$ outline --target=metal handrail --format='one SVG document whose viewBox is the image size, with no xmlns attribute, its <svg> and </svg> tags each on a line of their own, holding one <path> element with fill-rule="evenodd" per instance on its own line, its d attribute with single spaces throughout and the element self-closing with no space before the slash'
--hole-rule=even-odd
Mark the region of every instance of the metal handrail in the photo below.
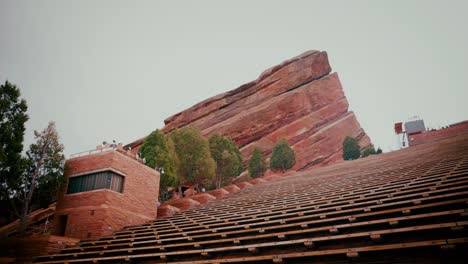
<svg viewBox="0 0 468 264">
<path fill-rule="evenodd" d="M 70 158 L 74 158 L 99 153 L 107 151 L 112 151 L 117 150 L 117 147 L 106 147 L 108 148 L 102 147 L 104 148 L 90 150 L 77 153 L 70 155 Z"/>
</svg>

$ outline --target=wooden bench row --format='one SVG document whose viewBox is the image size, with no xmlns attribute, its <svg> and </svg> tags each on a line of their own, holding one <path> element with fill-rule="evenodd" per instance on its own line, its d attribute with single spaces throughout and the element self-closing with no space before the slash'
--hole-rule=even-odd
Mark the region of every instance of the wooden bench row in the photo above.
<svg viewBox="0 0 468 264">
<path fill-rule="evenodd" d="M 224 222 L 216 224 L 207 225 L 203 228 L 203 226 L 197 225 L 195 230 L 199 229 L 203 232 L 207 232 L 211 229 L 219 231 L 240 228 L 243 226 L 259 223 L 263 224 L 276 223 L 281 220 L 288 221 L 301 219 L 320 218 L 324 218 L 331 215 L 353 213 L 361 211 L 367 211 L 378 210 L 382 208 L 411 204 L 418 204 L 439 198 L 445 198 L 457 195 L 468 195 L 468 185 L 462 186 L 432 191 L 399 197 L 385 198 L 386 199 L 375 200 L 363 203 L 358 203 L 346 205 L 340 205 L 329 207 L 315 207 L 312 209 L 307 210 L 295 209 L 293 210 L 302 210 L 298 212 L 285 213 L 274 216 L 265 216 L 259 215 L 258 217 L 250 219 L 249 221 L 243 220 L 235 222 Z M 144 233 L 139 233 L 143 239 L 147 233 L 153 235 L 156 233 L 161 237 L 165 237 L 165 234 L 173 236 L 173 232 L 162 232 L 157 230 L 153 231 L 150 230 Z M 102 239 L 98 242 L 104 242 L 108 240 L 117 241 L 121 239 L 134 239 L 140 236 L 126 237 L 113 236 Z M 186 234 L 191 234 L 196 231 L 191 231 L 180 228 L 175 230 L 188 233 Z M 439 193 L 448 193 L 448 196 L 444 194 Z M 463 190 L 460 192 L 456 191 Z"/>
<path fill-rule="evenodd" d="M 399 193 L 404 193 L 405 191 L 400 190 L 400 192 L 393 194 L 391 195 L 394 196 L 398 196 Z M 131 232 L 130 233 L 133 231 L 125 231 L 123 232 L 119 232 L 116 234 L 123 234 L 127 233 Z M 442 185 L 439 186 L 435 188 L 441 188 L 444 186 Z M 419 191 L 419 189 L 415 189 L 417 190 L 413 190 L 414 192 Z M 258 213 L 254 212 L 251 214 L 257 214 L 258 216 Z M 293 206 L 298 206 L 297 204 L 293 204 Z M 238 214 L 234 215 L 237 217 L 238 217 Z M 355 201 L 351 200 L 349 201 L 353 202 Z M 215 218 L 213 221 L 217 221 Z M 219 214 L 218 212 L 218 216 L 219 218 Z M 170 225 L 168 226 L 172 226 L 174 225 Z M 350 198 L 352 197 L 347 197 Z M 353 197 L 356 198 L 358 197 Z M 407 192 L 409 192 L 408 190 Z"/>
<path fill-rule="evenodd" d="M 119 256 L 99 257 L 92 258 L 70 259 L 66 262 L 86 262 L 107 261 L 131 259 L 139 259 L 148 257 L 164 259 L 174 256 L 180 257 L 183 255 L 195 255 L 195 254 L 208 257 L 212 254 L 217 253 L 236 251 L 242 251 L 244 250 L 255 254 L 260 250 L 267 249 L 273 247 L 277 249 L 286 246 L 294 246 L 303 245 L 307 248 L 313 249 L 317 248 L 319 243 L 326 241 L 330 241 L 344 239 L 367 238 L 375 242 L 381 242 L 385 240 L 385 235 L 393 235 L 403 233 L 426 231 L 432 232 L 437 229 L 460 227 L 464 227 L 468 225 L 468 221 L 462 222 L 445 223 L 404 228 L 398 228 L 369 232 L 363 232 L 340 235 L 335 235 L 329 236 L 290 240 L 243 245 L 228 246 L 212 248 L 186 250 L 170 252 L 149 253 L 133 254 L 135 249 L 130 249 L 125 252 L 125 254 Z M 61 263 L 64 261 L 52 261 L 48 260 L 47 263 Z M 459 242 L 467 243 L 466 239 Z M 349 252 L 350 248 L 346 247 L 344 248 Z M 151 246 L 147 249 L 153 249 Z M 321 252 L 313 250 L 316 253 Z M 321 251 L 326 253 L 326 250 Z M 311 252 L 303 252 L 307 253 Z"/>
<path fill-rule="evenodd" d="M 221 237 L 239 236 L 243 234 L 254 233 L 259 233 L 262 229 L 267 232 L 271 232 L 275 230 L 290 229 L 296 229 L 300 230 L 307 226 L 328 225 L 338 225 L 344 221 L 352 223 L 353 222 L 365 221 L 364 223 L 369 224 L 374 223 L 368 218 L 381 218 L 373 221 L 381 221 L 385 222 L 388 219 L 393 219 L 389 216 L 396 214 L 395 213 L 403 215 L 403 211 L 408 212 L 412 212 L 416 217 L 431 217 L 434 215 L 428 214 L 416 214 L 420 210 L 426 210 L 430 209 L 432 211 L 439 207 L 449 206 L 451 207 L 458 204 L 462 209 L 467 207 L 468 198 L 463 199 L 452 200 L 429 204 L 418 205 L 401 208 L 392 209 L 379 212 L 366 212 L 359 214 L 341 216 L 303 221 L 292 223 L 286 223 L 278 225 L 258 227 L 254 226 L 245 226 L 238 230 L 233 230 L 220 233 L 213 233 L 212 231 L 204 234 L 187 234 L 187 236 L 175 237 L 158 237 L 155 235 L 146 237 L 143 241 L 136 240 L 132 241 L 122 240 L 104 244 L 100 243 L 91 243 L 87 245 L 81 245 L 80 250 L 88 250 L 92 248 L 98 249 L 99 248 L 115 246 L 123 246 L 131 243 L 133 246 L 146 243 L 152 243 L 165 244 L 188 241 L 194 241 L 210 239 L 215 239 Z M 77 250 L 76 248 L 65 249 L 65 251 Z M 399 223 L 396 219 L 394 223 Z M 409 215 L 403 217 L 411 217 Z"/>
<path fill-rule="evenodd" d="M 115 249 L 109 249 L 101 247 L 94 248 L 98 250 L 90 250 L 83 252 L 63 254 L 59 254 L 48 256 L 49 258 L 60 257 L 73 257 L 97 254 L 102 255 L 110 253 L 121 252 L 125 253 L 131 250 L 135 251 L 139 250 L 156 249 L 167 251 L 172 248 L 189 247 L 199 248 L 201 247 L 226 243 L 240 244 L 246 241 L 250 242 L 267 238 L 272 239 L 276 238 L 281 239 L 294 235 L 305 235 L 309 236 L 318 232 L 328 232 L 331 234 L 344 231 L 348 231 L 352 228 L 357 228 L 361 229 L 382 224 L 394 227 L 403 224 L 408 221 L 412 221 L 412 225 L 399 230 L 413 229 L 418 231 L 423 226 L 427 227 L 432 226 L 436 228 L 440 228 L 448 224 L 440 225 L 440 223 L 429 225 L 414 226 L 414 221 L 421 220 L 427 221 L 430 218 L 441 218 L 439 217 L 453 218 L 458 215 L 467 214 L 468 210 L 464 209 L 455 210 L 408 216 L 368 221 L 364 222 L 358 222 L 345 224 L 333 225 L 309 228 L 309 225 L 301 225 L 302 229 L 292 231 L 276 232 L 270 233 L 271 230 L 259 229 L 258 234 L 234 238 L 213 239 L 199 242 L 189 242 L 178 244 L 163 245 L 158 244 L 156 240 L 148 241 L 144 241 L 148 244 L 152 243 L 157 246 L 139 246 L 138 242 L 127 244 L 122 244 L 122 246 L 127 246 L 127 248 Z M 450 224 L 450 227 L 465 226 L 467 221 L 461 221 L 456 225 Z M 375 230 L 370 232 L 375 235 L 383 234 L 387 230 Z M 320 237 L 316 239 L 323 239 Z"/>
<path fill-rule="evenodd" d="M 347 164 L 341 164 L 328 168 L 322 168 L 307 172 L 300 172 L 293 176 L 249 187 L 232 194 L 226 199 L 177 213 L 173 216 L 156 220 L 140 226 L 130 227 L 97 241 L 82 242 L 79 247 L 66 249 L 57 254 L 38 258 L 36 262 L 42 263 L 146 261 L 157 263 L 236 263 L 265 261 L 279 263 L 289 259 L 299 260 L 334 255 L 353 259 L 371 252 L 383 252 L 413 248 L 450 248 L 467 245 L 468 205 L 468 144 L 456 142 L 448 147 L 425 146 L 387 155 L 382 158 L 378 156 Z"/>
</svg>

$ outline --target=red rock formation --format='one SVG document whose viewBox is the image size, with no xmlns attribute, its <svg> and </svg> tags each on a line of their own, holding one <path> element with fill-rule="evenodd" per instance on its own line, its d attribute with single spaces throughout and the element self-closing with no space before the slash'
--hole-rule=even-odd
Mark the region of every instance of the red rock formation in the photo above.
<svg viewBox="0 0 468 264">
<path fill-rule="evenodd" d="M 240 191 L 240 188 L 234 184 L 229 185 L 224 187 L 223 188 L 230 193 L 234 193 Z"/>
<path fill-rule="evenodd" d="M 203 130 L 219 122 L 225 121 L 232 117 L 257 104 L 266 100 L 303 84 L 319 78 L 329 73 L 331 69 L 328 63 L 328 58 L 326 52 L 310 51 L 299 56 L 284 62 L 281 64 L 267 70 L 256 80 L 243 85 L 236 89 L 205 100 L 184 111 L 166 119 L 163 131 L 168 132 L 172 130 L 189 124 Z"/>
<path fill-rule="evenodd" d="M 242 182 L 235 184 L 241 189 L 243 189 L 251 186 L 254 185 L 248 182 Z"/>
<path fill-rule="evenodd" d="M 180 209 L 174 206 L 168 205 L 169 204 L 165 204 L 161 206 L 157 209 L 157 217 L 160 218 L 172 216 L 181 211 Z"/>
<path fill-rule="evenodd" d="M 216 200 L 216 197 L 207 193 L 200 193 L 196 195 L 195 195 L 192 197 L 191 198 L 196 201 L 200 203 L 201 204 L 205 204 L 211 201 Z"/>
<path fill-rule="evenodd" d="M 349 135 L 357 137 L 362 148 L 370 145 L 370 140 L 361 127 L 353 113 L 348 111 L 348 103 L 345 96 L 337 73 L 330 74 L 331 70 L 326 52 L 308 51 L 296 57 L 286 61 L 265 71 L 255 80 L 243 85 L 236 89 L 213 97 L 203 101 L 165 120 L 166 125 L 162 130 L 167 133 L 175 129 L 188 125 L 199 128 L 205 136 L 215 133 L 230 136 L 239 145 L 245 164 L 250 157 L 254 147 L 258 147 L 268 156 L 277 140 L 281 138 L 286 138 L 296 152 L 297 161 L 294 170 L 302 170 L 335 162 L 341 160 L 342 142 L 345 136 Z M 137 149 L 143 143 L 141 139 L 127 145 Z"/>
<path fill-rule="evenodd" d="M 177 199 L 166 202 L 165 205 L 168 205 L 179 208 L 180 210 L 184 210 L 192 208 L 197 206 L 201 203 L 193 199 L 187 197 L 185 198 Z"/>
<path fill-rule="evenodd" d="M 267 182 L 267 181 L 261 178 L 256 178 L 258 179 L 249 180 L 251 181 L 247 182 L 253 185 L 259 184 Z"/>
<path fill-rule="evenodd" d="M 217 189 L 205 192 L 207 193 L 215 197 L 217 198 L 215 199 L 221 199 L 225 197 L 230 194 L 228 191 L 222 188 L 218 188 L 220 189 Z"/>
</svg>

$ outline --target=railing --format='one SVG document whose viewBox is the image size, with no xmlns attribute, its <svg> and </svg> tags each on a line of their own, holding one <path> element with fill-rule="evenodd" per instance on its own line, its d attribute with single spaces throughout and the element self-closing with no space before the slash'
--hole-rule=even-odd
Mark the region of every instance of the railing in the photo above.
<svg viewBox="0 0 468 264">
<path fill-rule="evenodd" d="M 138 154 L 134 154 L 129 150 L 123 150 L 123 147 L 120 143 L 119 145 L 115 144 L 105 144 L 107 145 L 95 147 L 97 148 L 95 149 L 81 152 L 70 155 L 69 159 L 95 154 L 110 151 L 118 151 L 142 163 L 145 163 L 144 159 L 140 158 Z"/>
<path fill-rule="evenodd" d="M 99 153 L 107 151 L 112 151 L 117 150 L 118 146 L 116 145 L 111 145 L 109 146 L 105 146 L 91 150 L 81 152 L 70 155 L 70 158 L 75 158 Z"/>
</svg>

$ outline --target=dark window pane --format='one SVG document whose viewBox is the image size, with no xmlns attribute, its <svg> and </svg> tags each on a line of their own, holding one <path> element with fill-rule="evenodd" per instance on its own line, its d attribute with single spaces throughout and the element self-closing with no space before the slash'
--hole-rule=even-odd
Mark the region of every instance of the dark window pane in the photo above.
<svg viewBox="0 0 468 264">
<path fill-rule="evenodd" d="M 74 178 L 70 178 L 70 179 L 68 187 L 67 193 L 74 193 L 79 192 L 79 186 L 81 181 L 80 177 L 72 177 Z"/>
<path fill-rule="evenodd" d="M 117 192 L 122 192 L 123 181 L 123 177 L 119 175 L 115 175 L 115 173 L 112 178 L 111 187 L 110 189 Z"/>
<path fill-rule="evenodd" d="M 101 172 L 80 176 L 69 178 L 69 181 L 67 191 L 68 194 L 82 192 L 99 189 L 109 189 L 113 191 L 119 192 L 123 192 L 123 186 L 124 178 L 116 173 L 109 171 L 104 171 L 106 172 Z"/>
<path fill-rule="evenodd" d="M 95 180 L 96 176 L 95 174 L 91 174 L 91 175 L 80 176 L 83 177 L 82 187 L 80 191 L 87 191 L 95 189 Z"/>
<path fill-rule="evenodd" d="M 106 187 L 106 173 L 104 172 L 100 173 L 97 173 L 96 178 L 96 182 L 95 189 L 105 189 Z"/>
<path fill-rule="evenodd" d="M 106 189 L 111 189 L 112 174 L 114 173 L 109 172 L 107 173 L 106 174 Z"/>
</svg>

